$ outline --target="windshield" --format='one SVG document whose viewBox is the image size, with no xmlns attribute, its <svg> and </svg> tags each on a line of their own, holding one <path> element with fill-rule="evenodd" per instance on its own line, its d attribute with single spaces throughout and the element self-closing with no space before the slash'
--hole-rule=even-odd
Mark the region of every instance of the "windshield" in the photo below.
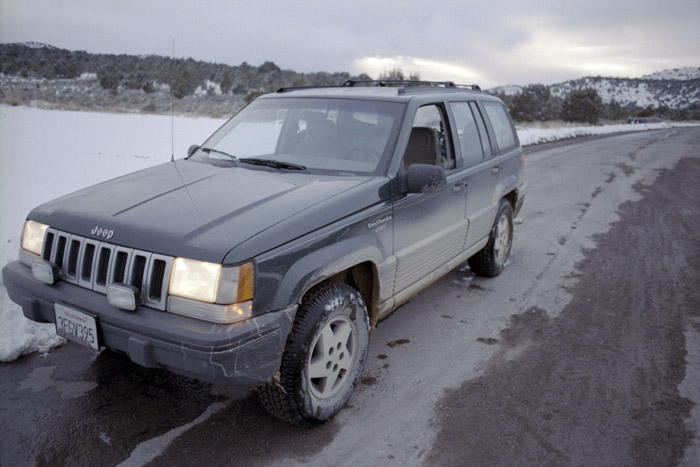
<svg viewBox="0 0 700 467">
<path fill-rule="evenodd" d="M 237 114 L 208 139 L 192 159 L 201 161 L 212 160 L 232 160 L 236 157 L 246 168 L 254 165 L 245 159 L 259 159 L 268 161 L 265 167 L 276 167 L 269 161 L 278 161 L 277 168 L 289 168 L 284 164 L 294 164 L 314 173 L 345 174 L 376 174 L 381 172 L 389 158 L 401 119 L 403 103 L 324 98 L 290 98 L 258 99 Z"/>
</svg>

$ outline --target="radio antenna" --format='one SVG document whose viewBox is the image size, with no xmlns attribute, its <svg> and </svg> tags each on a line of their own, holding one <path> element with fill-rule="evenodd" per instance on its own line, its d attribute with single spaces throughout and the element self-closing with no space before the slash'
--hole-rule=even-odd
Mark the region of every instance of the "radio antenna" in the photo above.
<svg viewBox="0 0 700 467">
<path fill-rule="evenodd" d="M 171 162 L 174 162 L 174 113 L 173 92 L 172 88 L 174 80 L 173 75 L 173 67 L 175 60 L 175 40 L 173 36 L 172 41 L 172 58 L 170 68 L 170 93 L 171 115 Z"/>
<path fill-rule="evenodd" d="M 171 115 L 171 162 L 173 162 L 173 166 L 192 205 L 201 218 L 205 219 L 192 197 L 189 191 L 188 186 L 185 182 L 174 159 L 174 103 L 173 96 L 174 74 L 173 69 L 175 65 L 175 40 L 173 36 L 172 41 L 172 57 L 170 69 L 170 93 Z"/>
</svg>

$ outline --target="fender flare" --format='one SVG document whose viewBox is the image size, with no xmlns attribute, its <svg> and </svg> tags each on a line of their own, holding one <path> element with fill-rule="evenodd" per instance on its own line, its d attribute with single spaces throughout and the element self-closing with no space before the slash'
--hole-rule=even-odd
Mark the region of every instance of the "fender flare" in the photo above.
<svg viewBox="0 0 700 467">
<path fill-rule="evenodd" d="M 378 273 L 377 265 L 382 261 L 383 255 L 376 239 L 371 235 L 357 236 L 320 248 L 301 258 L 291 265 L 282 279 L 272 302 L 274 309 L 300 303 L 304 295 L 314 286 L 327 279 L 356 265 L 369 262 L 373 265 L 374 272 Z"/>
</svg>

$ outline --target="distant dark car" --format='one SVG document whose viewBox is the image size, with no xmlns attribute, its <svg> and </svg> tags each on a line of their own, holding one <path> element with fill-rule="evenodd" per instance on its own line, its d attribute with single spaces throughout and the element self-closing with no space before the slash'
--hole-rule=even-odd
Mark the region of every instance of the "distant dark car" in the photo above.
<svg viewBox="0 0 700 467">
<path fill-rule="evenodd" d="M 348 82 L 338 87 L 285 89 L 260 97 L 222 126 L 201 146 L 191 146 L 188 157 L 99 184 L 40 206 L 30 213 L 23 229 L 20 259 L 3 268 L 3 279 L 12 300 L 21 305 L 25 316 L 38 322 L 55 322 L 58 334 L 94 349 L 105 347 L 127 354 L 133 362 L 146 367 L 163 368 L 214 383 L 256 386 L 260 400 L 270 412 L 290 422 L 308 427 L 323 422 L 344 407 L 358 384 L 366 360 L 370 335 L 377 322 L 424 288 L 466 260 L 477 275 L 497 276 L 504 267 L 512 245 L 513 218 L 523 203 L 526 185 L 523 178 L 524 156 L 507 109 L 501 101 L 478 90 L 447 83 L 403 82 Z"/>
</svg>

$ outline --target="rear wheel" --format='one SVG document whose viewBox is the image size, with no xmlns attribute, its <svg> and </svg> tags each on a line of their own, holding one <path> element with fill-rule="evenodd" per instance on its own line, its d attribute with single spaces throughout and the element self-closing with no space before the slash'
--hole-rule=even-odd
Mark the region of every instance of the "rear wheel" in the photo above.
<svg viewBox="0 0 700 467">
<path fill-rule="evenodd" d="M 271 383 L 257 389 L 259 400 L 269 412 L 286 421 L 303 426 L 316 426 L 331 417 L 345 406 L 359 382 L 365 363 L 369 341 L 369 323 L 366 305 L 358 292 L 347 284 L 326 282 L 321 284 L 309 293 L 300 307 L 281 362 L 279 383 Z"/>
<path fill-rule="evenodd" d="M 511 204 L 503 198 L 500 202 L 495 221 L 491 231 L 487 245 L 468 260 L 468 264 L 473 272 L 479 275 L 489 277 L 494 277 L 500 274 L 503 269 L 508 258 L 511 250 L 513 234 L 513 212 Z"/>
</svg>

